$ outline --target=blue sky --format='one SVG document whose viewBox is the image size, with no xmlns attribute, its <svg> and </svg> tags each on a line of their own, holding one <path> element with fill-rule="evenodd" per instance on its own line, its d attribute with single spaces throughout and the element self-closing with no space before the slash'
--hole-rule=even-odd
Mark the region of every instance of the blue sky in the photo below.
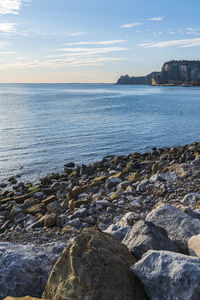
<svg viewBox="0 0 200 300">
<path fill-rule="evenodd" d="M 199 18 L 200 4 L 199 0 L 170 0 L 166 1 L 158 0 L 104 0 L 98 1 L 92 0 L 0 0 L 0 82 L 115 82 L 121 74 L 142 75 L 155 71 L 159 71 L 164 62 L 173 59 L 200 59 L 199 51 L 200 47 L 200 23 Z"/>
</svg>

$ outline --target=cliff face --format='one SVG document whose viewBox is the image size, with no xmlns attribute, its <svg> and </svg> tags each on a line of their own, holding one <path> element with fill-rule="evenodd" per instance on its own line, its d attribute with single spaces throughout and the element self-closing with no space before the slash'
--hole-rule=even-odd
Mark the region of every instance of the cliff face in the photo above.
<svg viewBox="0 0 200 300">
<path fill-rule="evenodd" d="M 160 73 L 155 80 L 155 84 L 159 84 L 180 85 L 200 85 L 200 61 L 169 61 L 171 62 L 166 62 L 163 66 Z"/>
<path fill-rule="evenodd" d="M 127 84 L 144 85 L 151 85 L 152 83 L 152 78 L 157 78 L 157 77 L 159 74 L 159 72 L 152 72 L 152 73 L 146 76 L 134 77 L 136 76 L 129 77 L 128 75 L 122 76 L 118 79 L 117 84 Z"/>
<path fill-rule="evenodd" d="M 159 85 L 180 85 L 199 86 L 200 84 L 200 61 L 188 61 L 184 60 L 182 61 L 171 61 L 164 63 L 163 68 L 162 66 L 161 72 L 154 72 L 146 76 L 138 77 L 121 76 L 117 82 L 117 84 L 136 84 Z"/>
</svg>

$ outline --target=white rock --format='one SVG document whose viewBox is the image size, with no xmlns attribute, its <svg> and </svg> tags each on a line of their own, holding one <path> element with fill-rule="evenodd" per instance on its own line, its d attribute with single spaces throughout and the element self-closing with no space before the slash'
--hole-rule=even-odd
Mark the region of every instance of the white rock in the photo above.
<svg viewBox="0 0 200 300">
<path fill-rule="evenodd" d="M 197 202 L 199 202 L 200 200 L 200 194 L 198 193 L 190 193 L 186 195 L 185 196 L 181 201 L 185 206 L 189 206 L 191 209 L 195 209 Z"/>
<path fill-rule="evenodd" d="M 35 297 L 41 297 L 43 291 L 50 272 L 54 264 L 63 250 L 66 246 L 66 243 L 51 243 L 40 245 L 22 245 L 10 243 L 5 243 L 1 242 L 0 245 L 0 263 L 1 267 L 0 284 L 0 300 L 7 296 L 20 297 L 27 295 Z"/>
<path fill-rule="evenodd" d="M 188 241 L 188 244 L 189 254 L 193 256 L 198 256 L 196 257 L 200 258 L 200 235 L 194 235 L 196 236 L 192 236 Z"/>
<path fill-rule="evenodd" d="M 198 258 L 176 253 L 169 251 L 154 251 L 150 250 L 144 255 L 142 259 L 131 267 L 131 271 L 139 277 L 143 284 L 148 296 L 152 300 L 196 300 L 200 299 L 200 261 Z"/>
<path fill-rule="evenodd" d="M 131 226 L 127 226 L 123 227 L 120 226 L 115 224 L 111 224 L 104 232 L 110 234 L 115 237 L 119 240 L 122 241 L 125 236 L 127 233 L 127 232 L 131 230 Z"/>
<path fill-rule="evenodd" d="M 188 253 L 187 243 L 190 237 L 194 235 L 200 234 L 200 221 L 191 217 L 184 213 L 178 210 L 176 207 L 169 204 L 162 204 L 157 208 L 153 210 L 147 215 L 146 220 L 154 224 L 163 228 L 167 231 L 169 238 L 179 247 L 180 251 L 184 253 Z"/>
</svg>

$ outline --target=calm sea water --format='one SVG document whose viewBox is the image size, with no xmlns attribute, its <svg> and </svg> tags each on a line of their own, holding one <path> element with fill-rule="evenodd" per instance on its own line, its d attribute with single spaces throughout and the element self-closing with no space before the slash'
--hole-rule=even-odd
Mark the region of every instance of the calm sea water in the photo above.
<svg viewBox="0 0 200 300">
<path fill-rule="evenodd" d="M 71 161 L 78 163 L 86 163 L 98 160 L 109 154 L 126 154 L 136 151 L 149 151 L 154 146 L 159 147 L 180 145 L 200 140 L 200 88 L 133 86 L 120 86 L 103 84 L 0 84 L 0 180 L 12 175 L 21 174 L 23 179 L 32 180 L 37 179 L 49 173 L 62 170 L 64 164 Z"/>
</svg>

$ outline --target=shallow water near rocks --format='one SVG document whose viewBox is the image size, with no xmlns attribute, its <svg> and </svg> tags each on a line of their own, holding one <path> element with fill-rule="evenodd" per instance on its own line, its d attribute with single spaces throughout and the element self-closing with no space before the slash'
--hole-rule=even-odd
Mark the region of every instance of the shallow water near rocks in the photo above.
<svg viewBox="0 0 200 300">
<path fill-rule="evenodd" d="M 22 175 L 20 180 L 24 181 L 37 179 L 52 172 L 61 171 L 64 164 L 70 161 L 78 163 L 90 163 L 110 154 L 126 154 L 136 151 L 150 151 L 153 146 L 159 147 L 183 145 L 200 139 L 200 87 L 162 87 L 140 86 L 119 86 L 112 84 L 0 84 L 0 180 L 16 174 Z"/>
</svg>

